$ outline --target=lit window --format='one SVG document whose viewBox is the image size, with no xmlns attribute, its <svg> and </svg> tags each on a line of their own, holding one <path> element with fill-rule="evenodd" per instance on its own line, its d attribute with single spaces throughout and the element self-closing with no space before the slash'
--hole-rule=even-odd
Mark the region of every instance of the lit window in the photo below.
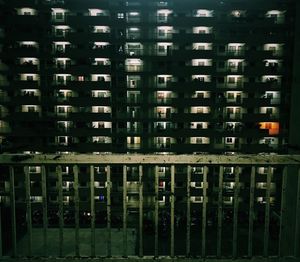
<svg viewBox="0 0 300 262">
<path fill-rule="evenodd" d="M 234 142 L 234 138 L 230 137 L 226 137 L 225 142 L 227 144 L 233 144 Z"/>
<path fill-rule="evenodd" d="M 200 114 L 204 113 L 204 111 L 203 107 L 198 107 L 197 109 L 197 113 L 202 113 Z"/>
<path fill-rule="evenodd" d="M 269 133 L 269 135 L 278 135 L 279 133 L 280 126 L 278 122 L 261 122 L 260 124 L 259 122 L 260 129 L 268 129 Z"/>
</svg>

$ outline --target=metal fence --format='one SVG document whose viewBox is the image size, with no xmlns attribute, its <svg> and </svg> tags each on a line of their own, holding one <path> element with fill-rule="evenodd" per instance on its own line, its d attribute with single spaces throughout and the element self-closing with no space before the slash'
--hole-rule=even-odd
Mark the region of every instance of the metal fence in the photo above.
<svg viewBox="0 0 300 262">
<path fill-rule="evenodd" d="M 41 257 L 100 257 L 107 259 L 112 257 L 153 258 L 221 258 L 251 258 L 259 256 L 269 258 L 299 257 L 300 235 L 300 155 L 278 155 L 234 155 L 230 156 L 218 155 L 1 155 L 0 198 L 1 202 L 0 251 L 0 258 Z M 58 248 L 53 251 L 53 245 Z"/>
</svg>

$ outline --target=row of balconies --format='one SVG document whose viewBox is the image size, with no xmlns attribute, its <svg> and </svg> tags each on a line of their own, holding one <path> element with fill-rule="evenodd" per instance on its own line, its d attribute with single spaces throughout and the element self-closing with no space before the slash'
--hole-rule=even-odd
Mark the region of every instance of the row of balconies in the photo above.
<svg viewBox="0 0 300 262">
<path fill-rule="evenodd" d="M 87 13 L 80 17 L 71 12 L 67 13 L 65 9 L 62 9 L 61 13 L 57 14 L 53 13 L 51 17 L 52 23 L 57 24 L 65 23 L 73 25 L 77 25 L 78 19 L 80 19 L 80 24 L 89 25 L 97 25 L 100 23 L 104 25 L 116 25 L 120 23 L 130 23 L 134 24 L 141 23 L 174 24 L 199 25 L 216 25 L 221 21 L 226 24 L 239 23 L 250 23 L 252 24 L 259 21 L 259 24 L 265 24 L 265 26 L 271 26 L 275 24 L 284 24 L 284 15 L 279 15 L 275 17 L 252 15 L 251 16 L 241 15 L 237 16 L 233 14 L 234 11 L 227 13 L 222 12 L 222 14 L 217 11 L 217 14 L 211 15 L 204 14 L 200 15 L 194 11 L 192 16 L 189 9 L 189 13 L 182 14 L 178 15 L 169 9 L 165 13 L 154 10 L 147 13 L 147 16 L 145 13 L 133 12 L 123 13 L 111 14 L 106 10 L 99 10 L 99 13 Z M 49 17 L 40 15 L 38 13 L 34 14 L 23 14 L 18 16 L 14 16 L 14 21 L 25 23 L 32 23 L 43 18 L 51 18 L 49 13 Z M 236 12 L 240 12 L 240 10 L 236 10 Z M 121 11 L 127 11 L 126 9 Z"/>
<path fill-rule="evenodd" d="M 185 56 L 195 58 L 210 58 L 215 56 L 248 58 L 266 59 L 281 56 L 283 55 L 283 49 L 267 50 L 249 50 L 245 47 L 233 50 L 225 47 L 222 51 L 212 47 L 204 49 L 200 49 L 191 47 L 186 47 L 187 49 L 179 49 L 177 45 L 172 43 L 168 46 L 163 48 L 159 48 L 153 45 L 141 48 L 132 48 L 124 47 L 121 49 L 116 49 L 110 45 L 104 46 L 92 46 L 80 49 L 73 47 L 70 43 L 63 48 L 53 48 L 52 54 L 56 56 L 69 57 L 73 58 L 83 54 L 89 57 L 108 57 L 116 55 L 121 56 L 126 54 L 128 56 L 171 56 L 178 57 Z M 23 46 L 19 47 L 13 47 L 5 48 L 5 54 L 8 56 L 13 56 L 20 57 L 24 56 L 31 57 L 37 57 L 40 55 L 38 46 Z"/>
<path fill-rule="evenodd" d="M 179 75 L 187 74 L 211 74 L 224 72 L 224 74 L 229 73 L 234 73 L 250 75 L 265 74 L 278 75 L 282 75 L 284 72 L 282 67 L 275 67 L 255 66 L 247 67 L 249 66 L 241 67 L 229 67 L 219 68 L 215 66 L 197 66 L 185 65 L 183 66 L 169 65 L 162 71 L 166 71 L 169 74 L 181 74 Z M 165 73 L 160 70 L 152 63 L 147 65 L 124 65 L 122 64 L 112 67 L 109 65 L 84 65 L 54 66 L 53 69 L 49 68 L 47 70 L 51 74 L 58 73 L 71 74 L 76 75 L 84 73 L 85 74 L 96 74 L 100 72 L 103 74 L 110 74 L 115 68 L 119 71 L 123 69 L 125 73 L 130 72 L 144 73 L 146 72 L 151 73 L 160 72 Z M 27 73 L 35 74 L 39 72 L 38 65 L 27 66 L 17 65 L 12 70 L 13 72 L 26 74 Z"/>
<path fill-rule="evenodd" d="M 234 73 L 250 75 L 257 75 L 258 73 L 261 75 L 282 75 L 284 72 L 284 68 L 279 66 L 242 66 L 238 67 L 232 66 L 225 66 L 221 68 L 216 66 L 190 65 L 186 65 L 178 66 L 174 64 L 171 64 L 162 70 L 170 74 L 211 74 L 224 72 L 225 76 L 228 73 Z M 76 75 L 83 74 L 96 74 L 100 72 L 103 74 L 111 74 L 113 70 L 128 72 L 132 72 L 143 73 L 148 72 L 152 73 L 159 72 L 159 70 L 154 63 L 153 61 L 144 65 L 119 64 L 114 66 L 108 65 L 61 65 L 59 64 L 52 67 L 47 68 L 48 73 L 53 74 L 58 74 L 60 73 Z M 35 74 L 39 73 L 39 69 L 38 65 L 15 65 L 12 69 L 13 73 L 26 74 Z M 161 68 L 160 72 L 162 72 Z"/>
<path fill-rule="evenodd" d="M 99 81 L 83 80 L 85 81 L 73 80 L 55 81 L 49 85 L 48 89 L 59 88 L 57 87 L 65 88 L 70 90 L 79 91 L 83 89 L 86 90 L 107 90 L 114 89 L 114 86 L 119 88 L 121 87 L 131 89 L 142 89 L 145 87 L 149 88 L 162 89 L 166 91 L 178 91 L 183 89 L 184 87 L 186 91 L 190 90 L 190 92 L 197 91 L 218 91 L 222 91 L 219 89 L 233 89 L 236 91 L 257 92 L 261 93 L 267 91 L 277 91 L 281 88 L 282 84 L 280 81 L 257 82 L 248 82 L 222 83 L 215 81 L 210 82 L 198 81 L 196 79 L 192 81 L 190 79 L 183 82 L 173 81 L 167 81 L 161 84 L 157 82 L 144 83 L 140 80 L 134 80 L 134 83 L 130 81 L 128 82 L 124 81 L 117 84 L 114 84 L 109 81 Z M 22 89 L 39 89 L 40 85 L 39 81 L 14 80 L 10 82 L 4 82 L 1 86 L 0 84 L 1 89 L 5 89 L 13 87 L 15 90 Z"/>
<path fill-rule="evenodd" d="M 218 113 L 214 114 L 210 113 L 169 113 L 171 114 L 163 113 L 151 113 L 143 114 L 137 112 L 133 114 L 132 112 L 124 113 L 119 113 L 112 116 L 111 113 L 102 113 L 80 112 L 73 112 L 58 113 L 46 112 L 42 114 L 42 112 L 27 112 L 15 112 L 11 113 L 7 112 L 1 112 L 1 119 L 10 119 L 15 121 L 19 121 L 25 118 L 29 121 L 40 121 L 41 117 L 45 118 L 46 117 L 50 119 L 58 119 L 74 121 L 78 120 L 93 121 L 110 121 L 113 119 L 119 119 L 131 121 L 135 120 L 137 121 L 141 121 L 145 119 L 145 117 L 150 121 L 181 121 L 183 120 L 192 122 L 196 121 L 204 122 L 202 121 L 210 122 L 215 120 L 220 121 L 234 121 L 257 122 L 271 122 L 278 121 L 284 118 L 284 114 L 275 113 L 271 114 L 265 113 Z"/>
<path fill-rule="evenodd" d="M 217 130 L 207 129 L 176 129 L 178 128 L 166 129 L 155 128 L 151 129 L 147 129 L 151 136 L 178 137 L 182 137 L 186 138 L 193 137 L 212 137 L 210 138 L 218 137 L 231 136 L 243 138 L 250 136 L 254 138 L 264 137 L 268 137 L 269 133 L 268 129 L 243 129 L 239 131 L 234 130 L 232 131 L 225 128 L 218 128 Z M 88 128 L 64 127 L 62 128 L 48 128 L 47 135 L 66 136 L 112 136 L 112 133 L 120 135 L 124 134 L 131 135 L 142 135 L 146 132 L 142 128 L 138 128 L 132 129 L 133 128 L 117 129 L 114 130 L 110 128 Z M 31 129 L 19 127 L 17 131 L 9 127 L 0 127 L 0 134 L 8 134 L 14 136 L 32 136 Z M 141 146 L 140 144 L 135 144 L 133 145 L 129 145 L 130 147 Z M 274 136 L 279 136 L 277 135 L 271 135 Z"/>
<path fill-rule="evenodd" d="M 163 98 L 150 95 L 144 99 L 140 94 L 133 97 L 117 98 L 118 105 L 134 104 L 139 105 L 146 103 L 150 107 L 157 105 L 174 106 L 210 106 L 217 105 L 221 107 L 228 106 L 256 107 L 263 106 L 275 106 L 281 104 L 280 98 L 243 98 L 239 96 L 232 98 L 221 97 L 213 98 L 194 97 L 176 98 L 167 97 Z M 109 106 L 114 104 L 114 98 L 110 97 L 102 97 L 82 96 L 78 97 L 72 96 L 67 97 L 63 96 L 59 97 L 37 96 L 39 95 L 31 96 L 18 95 L 13 97 L 7 96 L 0 96 L 0 102 L 4 105 L 40 105 L 43 101 L 43 104 L 64 105 L 67 103 L 70 106 Z"/>
</svg>

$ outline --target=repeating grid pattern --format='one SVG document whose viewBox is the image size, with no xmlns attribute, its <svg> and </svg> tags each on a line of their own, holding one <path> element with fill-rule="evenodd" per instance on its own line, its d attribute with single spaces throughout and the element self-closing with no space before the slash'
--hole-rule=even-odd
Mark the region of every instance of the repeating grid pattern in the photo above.
<svg viewBox="0 0 300 262">
<path fill-rule="evenodd" d="M 8 218 L 2 220 L 2 242 L 11 242 L 3 245 L 2 255 L 15 257 L 48 256 L 64 257 L 69 255 L 95 257 L 147 256 L 162 257 L 230 257 L 234 258 L 263 256 L 267 257 L 298 256 L 299 248 L 296 241 L 299 237 L 299 209 L 300 175 L 299 166 L 295 160 L 270 161 L 270 157 L 254 164 L 250 159 L 239 161 L 238 157 L 228 165 L 216 158 L 216 162 L 204 160 L 192 163 L 191 158 L 187 164 L 170 162 L 166 163 L 167 158 L 162 157 L 154 161 L 146 158 L 140 164 L 133 164 L 134 156 L 129 161 L 117 160 L 118 164 L 114 163 L 116 159 L 110 164 L 100 158 L 98 164 L 93 160 L 84 160 L 85 164 L 75 163 L 70 157 L 70 164 L 64 160 L 56 163 L 36 160 L 21 164 L 4 164 L 1 175 L 1 185 L 5 185 L 1 190 L 1 205 Z M 295 224 L 295 229 L 287 235 L 290 240 L 295 239 L 294 246 L 291 251 L 284 250 L 287 237 L 286 223 Z M 287 199 L 289 179 L 296 176 L 295 199 Z M 286 201 L 296 202 L 291 212 Z M 289 212 L 296 213 L 295 222 L 290 216 Z"/>
<path fill-rule="evenodd" d="M 251 153 L 266 152 L 286 152 L 289 106 L 293 51 L 293 25 L 295 0 L 283 1 L 209 1 L 185 0 L 150 1 L 142 0 L 130 1 L 60 0 L 27 0 L 26 5 L 17 0 L 4 2 L 3 36 L 5 40 L 1 46 L 0 105 L 0 141 L 5 152 L 42 152 L 46 153 L 67 152 L 95 153 L 104 152 L 137 152 L 141 153 L 164 152 L 183 153 L 208 152 L 212 153 L 235 152 Z"/>
</svg>

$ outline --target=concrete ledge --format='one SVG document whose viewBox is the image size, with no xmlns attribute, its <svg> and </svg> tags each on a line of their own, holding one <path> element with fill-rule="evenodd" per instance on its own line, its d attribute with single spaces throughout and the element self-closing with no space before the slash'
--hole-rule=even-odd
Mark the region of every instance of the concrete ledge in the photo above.
<svg viewBox="0 0 300 262">
<path fill-rule="evenodd" d="M 124 262 L 125 260 L 139 262 L 137 261 L 150 262 L 168 262 L 172 261 L 181 262 L 298 262 L 300 258 L 290 257 L 281 257 L 283 258 L 276 257 L 262 258 L 264 257 L 242 258 L 233 259 L 229 258 L 204 258 L 206 259 L 198 258 L 184 258 L 180 257 L 176 258 L 166 257 L 160 257 L 156 258 L 152 257 L 142 257 L 144 258 L 136 257 L 129 257 L 125 258 L 115 257 L 105 258 L 101 257 L 91 258 L 85 258 L 83 257 L 79 258 L 75 257 L 55 258 L 42 258 L 38 257 L 28 258 L 15 258 L 1 257 L 0 262 L 42 262 L 72 262 L 70 261 L 80 262 Z"/>
</svg>

